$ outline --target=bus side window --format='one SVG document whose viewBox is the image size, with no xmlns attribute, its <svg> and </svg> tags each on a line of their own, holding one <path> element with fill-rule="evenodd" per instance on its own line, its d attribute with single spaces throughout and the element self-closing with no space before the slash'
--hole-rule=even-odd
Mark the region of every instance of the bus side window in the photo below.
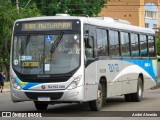
<svg viewBox="0 0 160 120">
<path fill-rule="evenodd" d="M 155 43 L 154 36 L 148 36 L 148 40 L 149 52 L 149 56 L 151 57 L 155 57 L 156 56 L 155 47 Z"/>
<path fill-rule="evenodd" d="M 143 57 L 147 57 L 148 55 L 147 43 L 147 39 L 146 35 L 140 35 L 140 45 L 141 51 L 140 49 L 141 53 L 142 58 Z"/>
<path fill-rule="evenodd" d="M 96 30 L 97 36 L 97 53 L 99 57 L 109 56 L 108 55 L 108 46 L 107 35 L 107 31 L 102 29 L 98 29 Z"/>
<path fill-rule="evenodd" d="M 118 31 L 116 31 L 110 30 L 109 33 L 109 37 L 110 49 L 110 53 L 111 57 L 119 57 L 120 55 L 120 51 L 119 47 L 120 49 L 119 42 Z"/>
<path fill-rule="evenodd" d="M 89 36 L 87 39 L 86 37 L 84 41 L 85 43 L 85 51 L 86 59 L 91 58 L 95 57 L 94 56 L 93 52 L 94 54 L 93 50 L 94 52 L 94 41 L 93 36 Z"/>
<path fill-rule="evenodd" d="M 129 39 L 129 34 L 126 32 L 121 32 L 121 53 L 123 57 L 129 57 L 131 55 L 130 52 Z"/>
<path fill-rule="evenodd" d="M 140 55 L 139 52 L 139 45 L 138 38 L 138 34 L 131 33 L 131 45 L 132 53 L 132 57 L 138 57 Z"/>
</svg>

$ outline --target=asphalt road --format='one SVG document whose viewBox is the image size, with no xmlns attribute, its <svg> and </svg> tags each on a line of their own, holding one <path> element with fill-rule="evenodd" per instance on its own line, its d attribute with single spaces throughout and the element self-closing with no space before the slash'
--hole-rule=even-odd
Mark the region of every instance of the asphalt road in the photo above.
<svg viewBox="0 0 160 120">
<path fill-rule="evenodd" d="M 127 118 L 132 120 L 133 119 L 132 115 L 137 113 L 141 114 L 142 113 L 147 113 L 149 114 L 154 113 L 160 115 L 160 89 L 155 89 L 157 90 L 149 90 L 144 92 L 143 98 L 142 102 L 125 102 L 123 96 L 119 96 L 112 98 L 108 98 L 107 101 L 107 105 L 100 111 L 102 112 L 96 112 L 90 111 L 90 109 L 87 103 L 79 104 L 63 104 L 49 105 L 48 109 L 47 110 L 43 112 L 41 111 L 37 111 L 34 106 L 33 102 L 27 102 L 13 103 L 10 98 L 10 92 L 6 92 L 0 93 L 0 111 L 9 111 L 28 112 L 32 113 L 33 112 L 37 112 L 42 113 L 42 120 L 43 118 L 43 117 L 48 116 L 47 120 L 48 119 L 52 118 L 50 117 L 55 117 L 58 119 L 67 119 L 72 120 L 72 118 L 77 117 L 77 119 L 98 119 L 99 116 L 102 119 L 106 119 L 104 118 L 109 117 L 111 118 L 109 120 L 115 119 L 122 120 L 128 119 Z M 160 117 L 152 117 L 155 119 L 160 119 Z M 144 119 L 144 117 L 140 117 L 139 120 Z M 149 120 L 152 118 L 148 117 Z M 70 119 L 66 117 L 71 117 Z"/>
</svg>

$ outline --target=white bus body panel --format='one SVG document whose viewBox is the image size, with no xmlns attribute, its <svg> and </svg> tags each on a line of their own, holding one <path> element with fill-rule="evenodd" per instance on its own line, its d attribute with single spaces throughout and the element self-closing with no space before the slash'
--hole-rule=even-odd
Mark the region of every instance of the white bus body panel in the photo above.
<svg viewBox="0 0 160 120">
<path fill-rule="evenodd" d="M 94 62 L 87 66 L 87 67 L 85 71 L 85 81 L 86 83 L 90 83 L 87 88 L 88 92 L 87 96 L 84 98 L 88 98 L 89 101 L 89 97 L 93 98 L 97 96 L 96 91 L 97 90 L 99 81 L 101 77 L 105 77 L 107 81 L 107 97 L 126 94 L 131 93 L 137 92 L 137 83 L 139 75 L 141 74 L 143 75 L 144 83 L 144 90 L 148 89 L 157 84 L 153 78 L 157 79 L 156 78 L 156 76 L 152 76 L 149 74 L 150 70 L 149 68 L 148 71 L 144 70 L 143 68 L 136 64 L 131 63 L 126 61 L 118 60 L 99 60 L 95 62 Z M 137 63 L 142 64 L 142 65 L 148 63 L 148 61 L 144 62 L 140 61 L 142 60 L 137 60 Z M 97 66 L 96 73 L 94 71 L 95 66 Z M 147 65 L 145 69 L 148 67 Z M 96 80 L 94 79 L 97 78 Z M 111 67 L 112 65 L 112 69 Z M 156 67 L 155 69 L 157 69 Z M 86 92 L 87 94 L 87 91 Z"/>
</svg>

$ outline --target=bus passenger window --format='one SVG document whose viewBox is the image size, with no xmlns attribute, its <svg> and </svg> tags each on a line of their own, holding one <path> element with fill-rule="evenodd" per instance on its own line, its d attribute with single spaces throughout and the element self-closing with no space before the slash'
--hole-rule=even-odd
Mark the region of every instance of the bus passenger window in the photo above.
<svg viewBox="0 0 160 120">
<path fill-rule="evenodd" d="M 111 57 L 115 57 L 120 56 L 120 52 L 119 48 L 120 48 L 119 44 L 118 31 L 109 31 L 109 35 L 110 49 L 110 53 Z"/>
<path fill-rule="evenodd" d="M 151 57 L 155 57 L 156 56 L 155 47 L 155 41 L 153 36 L 148 36 L 148 40 L 149 52 L 149 56 Z"/>
<path fill-rule="evenodd" d="M 122 51 L 120 52 L 122 52 L 122 56 L 125 57 L 129 57 L 130 56 L 130 52 L 129 39 L 129 34 L 125 32 L 121 32 L 121 47 Z"/>
<path fill-rule="evenodd" d="M 97 36 L 97 48 L 98 56 L 108 56 L 108 48 L 107 35 L 107 31 L 106 30 L 98 29 L 96 30 Z"/>
<path fill-rule="evenodd" d="M 138 57 L 139 55 L 139 45 L 138 38 L 138 34 L 131 33 L 131 45 L 132 53 L 132 57 Z"/>
<path fill-rule="evenodd" d="M 89 36 L 89 38 L 85 38 L 84 42 L 85 40 L 85 51 L 86 59 L 95 57 L 93 55 L 94 51 L 93 53 L 94 47 L 94 41 L 93 36 Z"/>
<path fill-rule="evenodd" d="M 140 35 L 140 47 L 141 51 L 140 49 L 141 53 L 142 58 L 143 57 L 147 57 L 148 56 L 147 43 L 147 39 L 146 35 Z"/>
</svg>

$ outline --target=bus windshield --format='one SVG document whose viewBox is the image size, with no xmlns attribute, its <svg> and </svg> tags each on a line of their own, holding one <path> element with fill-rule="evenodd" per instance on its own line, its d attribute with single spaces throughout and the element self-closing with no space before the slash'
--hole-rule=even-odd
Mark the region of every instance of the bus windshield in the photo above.
<svg viewBox="0 0 160 120">
<path fill-rule="evenodd" d="M 59 34 L 48 34 L 44 35 L 38 34 L 34 35 L 18 35 L 14 36 L 13 45 L 13 54 L 12 61 L 13 69 L 18 72 L 22 74 L 63 74 L 68 73 L 74 70 L 79 66 L 80 62 L 80 43 L 79 34 L 71 34 L 61 33 Z"/>
</svg>

